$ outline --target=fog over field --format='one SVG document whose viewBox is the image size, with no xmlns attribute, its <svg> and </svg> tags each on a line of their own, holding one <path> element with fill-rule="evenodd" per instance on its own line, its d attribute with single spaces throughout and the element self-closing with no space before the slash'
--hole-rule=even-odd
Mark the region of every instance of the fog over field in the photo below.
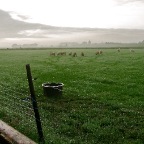
<svg viewBox="0 0 144 144">
<path fill-rule="evenodd" d="M 66 0 L 62 0 L 61 3 L 55 0 L 55 4 L 51 1 L 44 1 L 42 4 L 40 1 L 36 2 L 32 1 L 28 2 L 27 0 L 21 4 L 19 1 L 15 0 L 11 2 L 7 0 L 1 4 L 0 9 L 0 17 L 1 21 L 0 26 L 0 47 L 11 47 L 12 44 L 27 44 L 36 43 L 40 45 L 56 45 L 60 43 L 67 42 L 76 42 L 81 43 L 89 40 L 93 43 L 111 42 L 126 43 L 136 43 L 144 40 L 144 26 L 143 22 L 144 18 L 144 0 L 135 1 L 137 0 L 108 0 L 107 2 L 103 1 L 92 1 L 94 0 L 84 1 L 79 0 L 76 4 L 76 1 L 70 1 L 70 5 Z M 45 6 L 47 3 L 47 7 Z"/>
</svg>

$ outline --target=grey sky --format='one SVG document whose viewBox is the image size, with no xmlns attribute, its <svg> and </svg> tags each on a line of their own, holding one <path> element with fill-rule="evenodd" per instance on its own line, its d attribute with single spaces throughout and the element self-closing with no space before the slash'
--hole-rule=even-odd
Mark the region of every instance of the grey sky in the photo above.
<svg viewBox="0 0 144 144">
<path fill-rule="evenodd" d="M 0 26 L 0 47 L 5 46 L 9 46 L 14 43 L 22 44 L 25 43 L 33 43 L 35 42 L 39 44 L 56 44 L 62 42 L 71 41 L 80 42 L 87 41 L 90 39 L 93 43 L 110 41 L 117 42 L 138 42 L 144 40 L 144 0 L 88 0 L 76 0 L 70 0 L 68 3 L 66 0 L 62 0 L 61 3 L 57 0 L 44 0 L 43 3 L 39 0 L 36 3 L 34 0 L 28 1 L 29 0 L 21 1 L 15 0 L 12 2 L 8 0 L 3 0 L 0 6 L 0 17 L 1 21 Z M 52 10 L 47 12 L 47 9 Z M 57 5 L 54 4 L 57 2 Z M 7 4 L 9 1 L 9 5 Z"/>
<path fill-rule="evenodd" d="M 140 29 L 144 29 L 144 20 L 143 22 L 144 16 L 144 1 L 142 0 L 41 0 L 26 0 L 22 1 L 18 0 L 2 0 L 1 2 L 0 9 L 7 11 L 10 11 L 11 16 L 15 19 L 27 22 L 35 23 L 39 23 L 53 26 L 66 27 L 81 27 L 102 28 L 125 28 Z"/>
<path fill-rule="evenodd" d="M 138 3 L 136 2 L 144 3 L 144 0 L 114 0 L 119 4 L 126 4 L 135 2 Z"/>
</svg>

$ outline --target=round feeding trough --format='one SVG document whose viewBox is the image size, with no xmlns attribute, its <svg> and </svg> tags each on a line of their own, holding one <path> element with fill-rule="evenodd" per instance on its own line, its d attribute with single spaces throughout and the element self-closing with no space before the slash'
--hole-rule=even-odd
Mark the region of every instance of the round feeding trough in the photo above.
<svg viewBox="0 0 144 144">
<path fill-rule="evenodd" d="M 62 83 L 44 83 L 42 84 L 44 95 L 49 97 L 58 96 L 62 96 L 62 92 L 64 84 Z"/>
</svg>

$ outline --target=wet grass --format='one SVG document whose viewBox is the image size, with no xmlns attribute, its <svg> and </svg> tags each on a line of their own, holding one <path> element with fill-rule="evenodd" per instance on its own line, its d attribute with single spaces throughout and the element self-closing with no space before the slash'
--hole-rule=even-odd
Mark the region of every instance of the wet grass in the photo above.
<svg viewBox="0 0 144 144">
<path fill-rule="evenodd" d="M 0 111 L 0 117 L 4 120 L 12 125 L 28 136 L 37 141 L 37 134 L 32 132 L 29 123 L 24 127 L 17 123 L 25 117 L 25 112 L 21 119 L 20 115 L 18 119 L 12 117 L 16 117 L 11 108 L 7 112 L 4 108 L 8 108 L 6 100 L 3 105 L 2 103 L 6 93 L 13 97 L 10 90 L 13 89 L 14 93 L 18 92 L 24 95 L 17 95 L 17 97 L 23 98 L 23 96 L 27 95 L 27 86 L 25 65 L 29 63 L 31 66 L 33 77 L 38 78 L 34 82 L 41 118 L 42 116 L 44 134 L 47 143 L 61 144 L 66 143 L 80 143 L 84 144 L 89 143 L 99 143 L 97 144 L 109 143 L 128 144 L 126 143 L 139 144 L 144 144 L 144 127 L 143 129 L 144 121 L 144 72 L 143 74 L 144 66 L 144 49 L 137 49 L 134 53 L 130 53 L 128 49 L 122 49 L 119 53 L 114 49 L 103 49 L 103 55 L 95 55 L 96 49 L 50 49 L 48 50 L 0 50 L 0 57 L 1 58 L 0 65 L 0 79 L 1 83 L 10 86 L 5 93 L 1 88 L 0 103 L 3 107 L 3 111 Z M 64 83 L 63 96 L 59 98 L 52 98 L 44 97 L 41 85 L 46 82 L 60 82 Z M 66 56 L 49 56 L 50 52 L 58 52 L 60 51 L 73 52 L 77 52 L 78 57 Z M 84 57 L 79 55 L 83 51 L 85 55 Z"/>
</svg>

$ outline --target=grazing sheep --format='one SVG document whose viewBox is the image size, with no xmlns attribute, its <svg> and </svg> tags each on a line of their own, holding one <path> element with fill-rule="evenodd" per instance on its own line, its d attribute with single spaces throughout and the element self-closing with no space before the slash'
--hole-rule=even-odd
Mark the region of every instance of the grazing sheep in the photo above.
<svg viewBox="0 0 144 144">
<path fill-rule="evenodd" d="M 62 52 L 62 55 L 66 56 L 66 52 Z"/>
<path fill-rule="evenodd" d="M 73 53 L 73 57 L 77 57 L 77 53 L 75 53 L 77 52 Z"/>
<path fill-rule="evenodd" d="M 99 51 L 98 51 L 94 54 L 99 55 Z"/>
<path fill-rule="evenodd" d="M 120 52 L 120 48 L 116 51 Z"/>
<path fill-rule="evenodd" d="M 60 56 L 61 54 L 61 52 L 60 52 L 56 54 L 58 55 L 56 56 Z"/>
<path fill-rule="evenodd" d="M 98 55 L 103 53 L 103 51 L 99 50 L 101 51 L 98 51 L 94 54 Z"/>
<path fill-rule="evenodd" d="M 66 53 L 67 52 L 60 52 L 56 55 L 58 56 L 60 55 L 63 56 L 64 55 L 65 57 Z"/>
<path fill-rule="evenodd" d="M 102 54 L 104 52 L 101 50 L 100 49 L 99 54 Z"/>
<path fill-rule="evenodd" d="M 84 56 L 84 54 L 85 53 L 81 52 L 81 56 Z"/>
<path fill-rule="evenodd" d="M 136 52 L 132 49 L 130 49 L 130 52 Z"/>
<path fill-rule="evenodd" d="M 52 53 L 51 51 L 50 56 L 55 56 L 56 55 L 53 51 Z"/>
<path fill-rule="evenodd" d="M 72 52 L 70 52 L 69 54 L 71 57 L 72 53 Z"/>
</svg>

